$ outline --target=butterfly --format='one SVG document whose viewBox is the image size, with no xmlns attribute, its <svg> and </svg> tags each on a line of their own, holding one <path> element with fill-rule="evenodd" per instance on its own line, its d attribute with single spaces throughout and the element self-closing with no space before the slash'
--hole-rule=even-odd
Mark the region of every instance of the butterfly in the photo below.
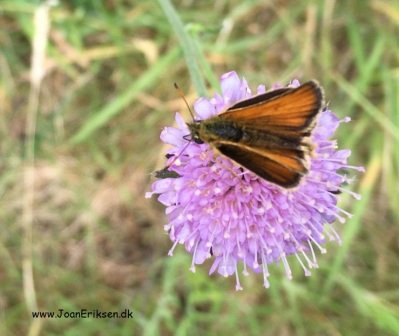
<svg viewBox="0 0 399 336">
<path fill-rule="evenodd" d="M 296 88 L 288 87 L 276 89 L 235 103 L 222 113 L 205 120 L 195 120 L 191 123 L 187 123 L 191 136 L 191 140 L 198 144 L 208 143 L 212 149 L 235 162 L 265 180 L 287 189 L 297 187 L 303 178 L 309 171 L 310 158 L 313 154 L 314 146 L 311 141 L 312 133 L 324 105 L 324 93 L 322 88 L 316 81 L 312 80 Z"/>
</svg>

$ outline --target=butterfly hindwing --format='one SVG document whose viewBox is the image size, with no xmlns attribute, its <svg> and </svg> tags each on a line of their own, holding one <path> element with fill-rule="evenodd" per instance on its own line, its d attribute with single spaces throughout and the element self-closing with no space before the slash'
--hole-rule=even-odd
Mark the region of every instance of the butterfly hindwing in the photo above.
<svg viewBox="0 0 399 336">
<path fill-rule="evenodd" d="M 232 143 L 220 143 L 215 146 L 222 154 L 228 157 L 240 165 L 251 171 L 263 179 L 287 188 L 291 188 L 297 186 L 302 176 L 308 172 L 305 161 L 300 157 L 304 154 L 297 150 L 287 150 L 283 149 L 277 150 L 272 150 L 252 148 Z"/>
</svg>

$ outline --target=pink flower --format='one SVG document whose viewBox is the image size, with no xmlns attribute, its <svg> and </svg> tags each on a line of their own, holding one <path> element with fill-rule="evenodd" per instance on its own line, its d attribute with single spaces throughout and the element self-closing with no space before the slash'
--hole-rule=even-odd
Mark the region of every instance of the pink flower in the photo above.
<svg viewBox="0 0 399 336">
<path fill-rule="evenodd" d="M 174 244 L 169 252 L 171 256 L 177 244 L 184 244 L 187 251 L 193 255 L 191 269 L 195 273 L 195 264 L 202 264 L 206 258 L 215 258 L 210 273 L 216 270 L 223 276 L 236 275 L 236 290 L 242 290 L 239 278 L 239 269 L 243 270 L 244 275 L 248 275 L 248 269 L 263 273 L 264 286 L 269 288 L 268 275 L 268 264 L 275 262 L 282 262 L 288 279 L 293 278 L 286 256 L 294 254 L 307 276 L 311 274 L 309 269 L 318 267 L 315 254 L 314 247 L 325 253 L 323 246 L 326 240 L 334 240 L 341 244 L 341 239 L 331 225 L 337 219 L 341 222 L 352 215 L 337 207 L 338 193 L 349 192 L 358 200 L 360 195 L 342 189 L 342 185 L 350 182 L 347 176 L 339 174 L 340 170 L 354 169 L 360 171 L 365 171 L 362 167 L 347 166 L 347 159 L 350 155 L 350 149 L 336 150 L 337 142 L 329 139 L 341 123 L 350 121 L 350 117 L 339 120 L 331 110 L 324 110 L 321 114 L 311 140 L 316 144 L 315 157 L 311 157 L 310 172 L 295 189 L 285 189 L 264 180 L 246 170 L 243 175 L 241 168 L 226 157 L 216 156 L 208 144 L 198 144 L 187 137 L 190 133 L 186 124 L 178 112 L 175 116 L 178 128 L 166 127 L 161 134 L 161 140 L 173 146 L 168 152 L 169 171 L 175 172 L 175 178 L 163 178 L 152 184 L 152 192 L 147 193 L 146 198 L 159 193 L 158 200 L 165 205 L 169 221 L 165 228 Z M 224 111 L 237 101 L 251 97 L 251 92 L 245 80 L 240 80 L 234 71 L 221 76 L 222 96 L 216 94 L 212 99 L 200 98 L 193 106 L 199 120 L 204 120 Z M 265 88 L 262 84 L 257 91 L 258 95 L 265 92 Z M 293 81 L 290 86 L 295 87 L 299 86 L 299 81 Z M 276 84 L 273 88 L 282 87 Z"/>
</svg>

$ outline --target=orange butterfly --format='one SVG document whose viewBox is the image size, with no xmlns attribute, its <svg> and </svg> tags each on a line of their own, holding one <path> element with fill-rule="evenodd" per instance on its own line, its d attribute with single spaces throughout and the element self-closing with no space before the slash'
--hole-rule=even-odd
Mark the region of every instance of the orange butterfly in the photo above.
<svg viewBox="0 0 399 336">
<path fill-rule="evenodd" d="M 296 187 L 308 172 L 309 160 L 314 147 L 310 140 L 317 118 L 324 105 L 324 96 L 322 87 L 315 81 L 310 81 L 296 88 L 281 88 L 240 101 L 230 107 L 224 112 L 208 119 L 187 124 L 190 130 L 192 140 L 198 143 L 207 143 L 215 150 L 239 164 L 265 180 L 285 188 L 291 188 Z"/>
</svg>

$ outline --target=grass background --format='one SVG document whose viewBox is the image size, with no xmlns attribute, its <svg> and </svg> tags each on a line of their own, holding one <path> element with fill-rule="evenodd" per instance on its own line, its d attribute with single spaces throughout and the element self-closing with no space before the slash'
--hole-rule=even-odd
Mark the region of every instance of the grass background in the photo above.
<svg viewBox="0 0 399 336">
<path fill-rule="evenodd" d="M 245 0 L 191 1 L 168 1 L 120 0 L 62 1 L 47 7 L 38 1 L 2 0 L 0 4 L 0 152 L 0 335 L 326 335 L 399 335 L 399 256 L 398 239 L 399 203 L 399 2 L 395 0 L 335 1 L 261 1 Z M 334 225 L 344 240 L 343 246 L 327 243 L 328 254 L 318 255 L 320 267 L 305 279 L 294 257 L 288 258 L 295 278 L 291 281 L 286 280 L 281 265 L 271 267 L 271 289 L 264 289 L 259 274 L 242 278 L 243 292 L 234 291 L 235 279 L 207 275 L 210 263 L 199 266 L 195 275 L 189 271 L 190 258 L 180 246 L 172 259 L 166 256 L 171 243 L 163 231 L 164 209 L 154 200 L 143 198 L 154 179 L 148 174 L 164 165 L 163 147 L 159 137 L 162 127 L 173 123 L 174 111 L 188 112 L 172 86 L 175 81 L 185 91 L 190 105 L 199 96 L 218 90 L 218 77 L 231 69 L 246 78 L 254 90 L 258 84 L 286 83 L 295 77 L 303 81 L 314 78 L 322 83 L 331 108 L 340 117 L 350 116 L 353 121 L 340 127 L 337 136 L 341 148 L 352 148 L 351 164 L 365 166 L 366 174 L 357 174 L 352 189 L 362 194 L 360 202 L 344 194 L 340 206 L 354 214 L 352 220 Z M 81 310 L 120 311 L 127 308 L 134 312 L 134 319 L 31 319 L 31 311 Z"/>
</svg>

